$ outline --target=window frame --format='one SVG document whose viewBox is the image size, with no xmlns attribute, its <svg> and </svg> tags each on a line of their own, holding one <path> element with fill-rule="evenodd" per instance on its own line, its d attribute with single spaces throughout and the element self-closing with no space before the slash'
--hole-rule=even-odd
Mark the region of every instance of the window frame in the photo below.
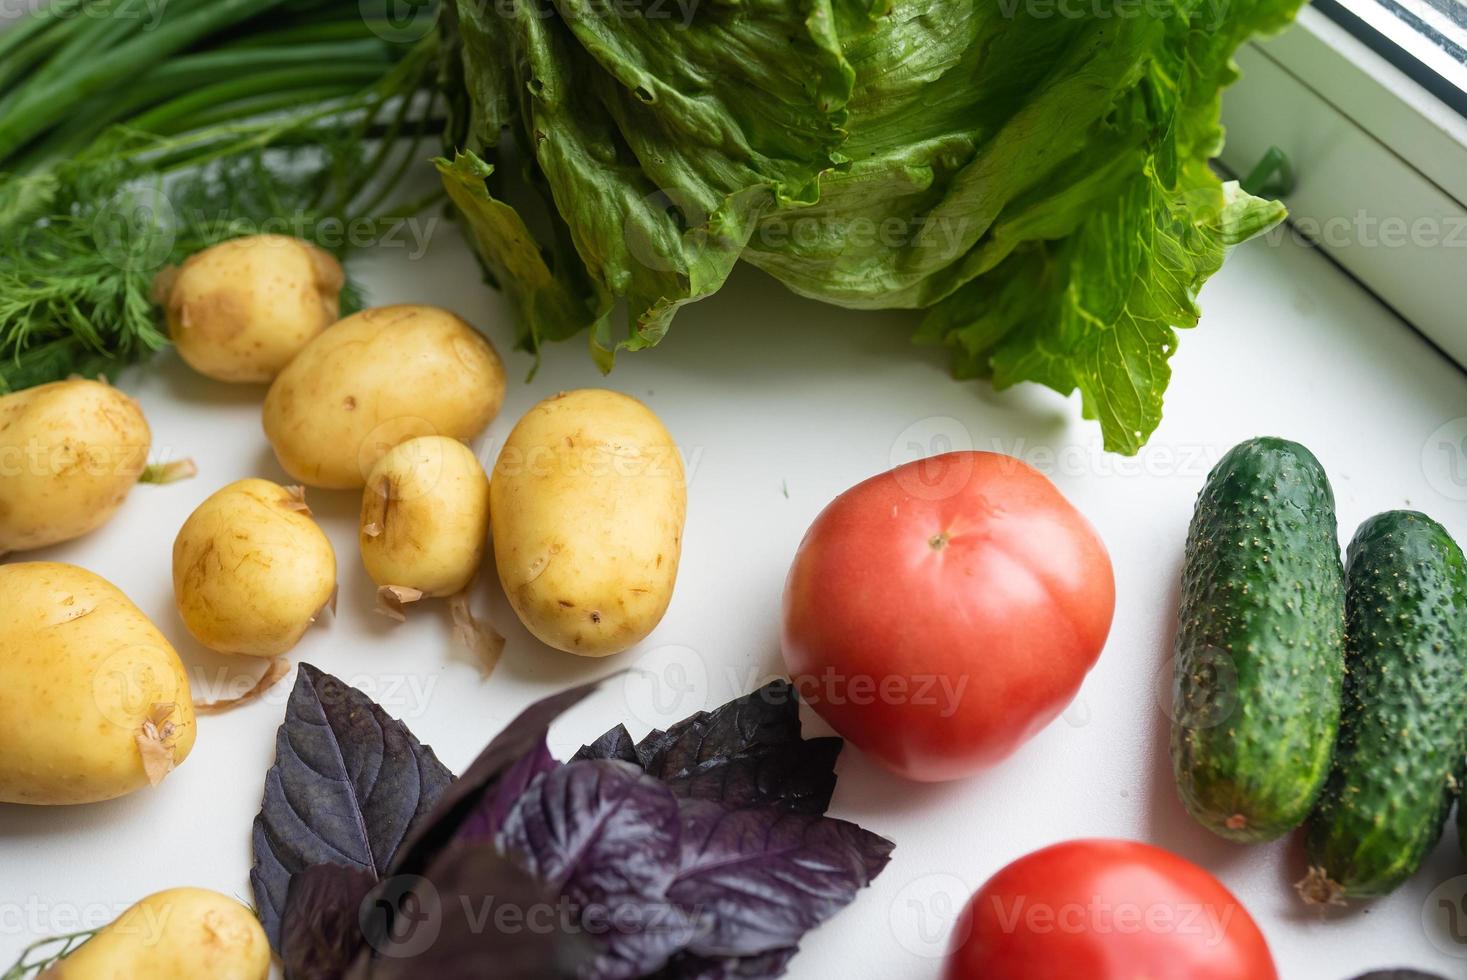
<svg viewBox="0 0 1467 980">
<path fill-rule="evenodd" d="M 1467 117 L 1467 92 L 1458 81 L 1448 78 L 1350 7 L 1345 0 L 1312 0 L 1313 7 L 1338 24 L 1424 89 L 1461 114 Z M 1401 18 L 1403 25 L 1419 19 L 1403 8 L 1394 15 Z M 1382 6 L 1401 7 L 1395 0 L 1369 0 Z M 1411 28 L 1423 31 L 1432 29 L 1427 25 L 1418 23 Z M 1444 38 L 1443 45 L 1459 46 L 1454 39 Z M 1462 57 L 1465 72 L 1467 70 L 1467 57 Z"/>
<path fill-rule="evenodd" d="M 1266 239 L 1276 245 L 1283 235 L 1296 235 L 1323 252 L 1452 359 L 1467 368 L 1467 116 L 1333 17 L 1338 0 L 1319 1 L 1301 11 L 1296 24 L 1276 37 L 1249 41 L 1236 55 L 1243 77 L 1223 95 L 1223 119 L 1228 139 L 1219 159 L 1220 169 L 1237 176 L 1247 176 L 1274 146 L 1289 160 L 1292 182 L 1279 196 L 1290 209 L 1289 225 Z"/>
</svg>

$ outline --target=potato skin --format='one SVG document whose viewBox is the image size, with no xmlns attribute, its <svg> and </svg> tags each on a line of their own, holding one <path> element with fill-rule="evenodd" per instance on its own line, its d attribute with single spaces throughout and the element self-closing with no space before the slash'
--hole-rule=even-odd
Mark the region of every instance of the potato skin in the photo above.
<svg viewBox="0 0 1467 980">
<path fill-rule="evenodd" d="M 77 379 L 41 385 L 0 397 L 0 553 L 41 548 L 81 536 L 106 523 L 120 507 L 145 467 L 151 443 L 150 429 L 137 402 L 105 383 Z"/>
<path fill-rule="evenodd" d="M 551 647 L 585 656 L 604 656 L 625 650 L 650 633 L 668 608 L 676 578 L 686 507 L 685 472 L 676 446 L 658 418 L 638 400 L 611 391 L 588 389 L 559 394 L 536 405 L 515 426 L 498 458 L 491 480 L 491 527 L 497 570 L 512 607 L 529 631 Z"/>
<path fill-rule="evenodd" d="M 264 929 L 251 910 L 236 900 L 202 888 L 176 888 L 152 894 L 133 905 L 42 976 L 49 980 L 117 980 L 151 977 L 179 980 L 265 980 L 269 974 L 271 955 Z"/>
<path fill-rule="evenodd" d="M 118 797 L 149 785 L 136 737 L 156 704 L 173 704 L 166 720 L 173 724 L 173 762 L 181 765 L 193 747 L 196 731 L 189 682 L 179 658 L 167 639 L 121 591 L 98 575 L 76 566 L 49 562 L 23 562 L 0 565 L 0 746 L 0 802 L 53 805 L 97 802 Z"/>
<path fill-rule="evenodd" d="M 294 478 L 310 486 L 334 489 L 361 488 L 376 461 L 392 446 L 418 435 L 441 435 L 466 441 L 479 433 L 496 415 L 504 399 L 505 375 L 499 356 L 487 339 L 454 314 L 436 307 L 400 305 L 370 309 L 340 321 L 315 338 L 279 375 L 266 396 L 263 417 L 264 430 L 283 468 Z"/>
<path fill-rule="evenodd" d="M 204 376 L 227 382 L 262 383 L 271 381 L 307 343 L 339 317 L 339 297 L 346 278 L 336 257 L 309 242 L 283 235 L 256 235 L 227 240 L 195 254 L 157 283 L 171 338 L 183 360 Z"/>
<path fill-rule="evenodd" d="M 297 493 L 263 479 L 245 479 L 225 486 L 201 503 L 181 527 L 173 547 L 172 569 L 176 604 L 186 627 L 201 644 L 221 652 L 270 657 L 291 650 L 337 587 L 335 556 L 330 541 L 303 508 Z"/>
<path fill-rule="evenodd" d="M 389 450 L 373 468 L 363 492 L 359 538 L 362 557 L 368 574 L 379 586 L 396 585 L 419 589 L 427 596 L 444 597 L 462 591 L 471 581 L 483 560 L 489 527 L 489 480 L 473 451 L 457 440 L 440 436 L 416 437 Z"/>
</svg>

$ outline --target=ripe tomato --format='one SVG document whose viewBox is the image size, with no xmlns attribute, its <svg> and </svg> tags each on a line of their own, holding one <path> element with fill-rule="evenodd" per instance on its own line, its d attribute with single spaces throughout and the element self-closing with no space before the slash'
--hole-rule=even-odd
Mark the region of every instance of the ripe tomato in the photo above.
<svg viewBox="0 0 1467 980">
<path fill-rule="evenodd" d="M 889 768 L 914 780 L 933 781 L 963 777 L 1004 757 L 1053 719 L 1073 697 L 1104 645 L 1114 611 L 1114 578 L 1107 552 L 1093 528 L 1041 473 L 1013 457 L 987 452 L 954 452 L 917 461 L 865 481 L 837 497 L 816 519 L 799 547 L 786 585 L 782 642 L 786 664 L 800 693 L 836 730 Z"/>
<path fill-rule="evenodd" d="M 974 896 L 958 923 L 943 980 L 1266 980 L 1278 980 L 1266 940 L 1242 904 L 1207 871 L 1165 850 L 1133 841 L 1078 840 L 1054 845 L 1022 857 L 995 874 Z"/>
</svg>

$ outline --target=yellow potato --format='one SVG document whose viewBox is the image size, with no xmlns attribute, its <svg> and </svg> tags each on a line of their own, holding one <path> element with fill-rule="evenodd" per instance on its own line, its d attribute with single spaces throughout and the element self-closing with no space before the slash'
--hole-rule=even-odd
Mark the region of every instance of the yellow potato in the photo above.
<svg viewBox="0 0 1467 980">
<path fill-rule="evenodd" d="M 230 897 L 202 888 L 176 888 L 156 893 L 137 902 L 66 957 L 41 975 L 42 980 L 142 980 L 148 978 L 175 980 L 264 980 L 269 976 L 271 957 L 268 941 L 261 924 L 249 908 Z"/>
<path fill-rule="evenodd" d="M 0 553 L 40 548 L 78 537 L 106 523 L 121 505 L 145 468 L 152 435 L 137 402 L 105 383 L 77 379 L 42 385 L 0 397 Z"/>
<path fill-rule="evenodd" d="M 368 574 L 380 587 L 402 587 L 428 597 L 445 597 L 462 591 L 476 575 L 486 549 L 489 520 L 489 480 L 473 451 L 457 440 L 437 435 L 410 439 L 387 452 L 372 470 L 363 493 L 359 536 L 362 558 Z"/>
<path fill-rule="evenodd" d="M 332 597 L 336 586 L 335 555 L 329 540 L 310 517 L 299 488 L 289 489 L 261 479 L 245 479 L 225 486 L 201 503 L 182 526 L 174 543 L 172 565 L 175 599 L 181 616 L 191 635 L 216 651 L 269 657 L 289 651 Z"/>
<path fill-rule="evenodd" d="M 190 256 L 181 266 L 160 276 L 155 286 L 155 298 L 163 305 L 171 337 L 182 359 L 203 375 L 226 382 L 268 383 L 311 340 L 339 317 L 339 296 L 345 281 L 342 267 L 331 254 L 309 242 L 283 235 L 257 235 L 228 240 Z"/>
<path fill-rule="evenodd" d="M 0 747 L 0 803 L 77 804 L 113 799 L 156 782 L 187 757 L 195 741 L 195 721 L 188 679 L 174 649 L 144 614 L 115 586 L 85 569 L 61 563 L 31 562 L 0 565 Z"/>
<path fill-rule="evenodd" d="M 339 321 L 310 343 L 280 374 L 266 396 L 263 417 L 264 430 L 284 470 L 307 485 L 333 489 L 361 488 L 374 465 L 388 449 L 412 437 L 435 434 L 466 441 L 480 432 L 496 415 L 504 398 L 504 367 L 489 341 L 455 315 L 435 307 L 402 305 L 371 309 Z"/>
<path fill-rule="evenodd" d="M 601 656 L 623 651 L 645 637 L 660 621 L 670 602 L 678 565 L 686 505 L 685 473 L 677 447 L 654 413 L 632 397 L 604 390 L 578 390 L 554 396 L 536 405 L 514 427 L 498 459 L 491 480 L 491 528 L 498 574 L 510 603 L 529 631 L 548 645 L 580 655 Z"/>
</svg>

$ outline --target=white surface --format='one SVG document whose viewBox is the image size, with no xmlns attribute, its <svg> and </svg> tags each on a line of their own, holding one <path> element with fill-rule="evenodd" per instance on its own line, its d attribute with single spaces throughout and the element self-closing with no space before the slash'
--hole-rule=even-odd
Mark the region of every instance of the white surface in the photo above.
<svg viewBox="0 0 1467 980">
<path fill-rule="evenodd" d="M 624 718 L 636 734 L 741 693 L 780 671 L 776 615 L 787 564 L 807 524 L 830 498 L 858 480 L 947 444 L 1013 452 L 1044 468 L 1105 536 L 1117 568 L 1118 610 L 1108 646 L 1073 707 L 1007 762 L 977 779 L 940 786 L 909 785 L 879 771 L 848 747 L 833 810 L 898 842 L 890 869 L 846 911 L 809 937 L 790 974 L 798 978 L 935 979 L 949 919 L 970 891 L 1006 862 L 1047 843 L 1080 836 L 1124 836 L 1158 843 L 1210 868 L 1241 896 L 1268 935 L 1285 979 L 1343 980 L 1371 967 L 1410 965 L 1460 976 L 1464 961 L 1439 952 L 1422 920 L 1430 890 L 1467 869 L 1451 829 L 1427 869 L 1390 899 L 1326 920 L 1302 909 L 1288 884 L 1303 872 L 1297 844 L 1235 847 L 1192 825 L 1175 798 L 1158 695 L 1171 645 L 1181 550 L 1194 496 L 1213 460 L 1237 441 L 1263 432 L 1290 436 L 1313 448 L 1333 476 L 1344 537 L 1368 514 L 1407 504 L 1427 510 L 1467 541 L 1467 475 L 1453 483 L 1443 445 L 1467 437 L 1467 384 L 1458 372 L 1318 257 L 1286 241 L 1243 247 L 1204 292 L 1204 325 L 1182 337 L 1165 423 L 1138 459 L 1105 456 L 1076 405 L 1034 388 L 996 395 L 984 385 L 952 383 L 937 355 L 909 347 L 910 315 L 848 312 L 797 299 L 757 272 L 742 269 L 716 298 L 684 310 L 661 349 L 629 357 L 603 382 L 577 341 L 551 349 L 535 382 L 520 384 L 530 359 L 510 350 L 512 331 L 499 297 L 486 288 L 453 229 L 441 225 L 425 260 L 385 248 L 360 265 L 376 301 L 435 301 L 482 325 L 505 355 L 512 379 L 506 407 L 478 445 L 487 462 L 524 409 L 556 389 L 605 384 L 647 400 L 687 451 L 691 481 L 683 566 L 669 615 L 639 651 L 604 661 L 582 660 L 537 646 L 517 624 L 494 583 L 479 596 L 510 639 L 504 662 L 487 682 L 451 642 L 446 614 L 426 610 L 399 627 L 372 613 L 372 590 L 355 553 L 357 494 L 313 491 L 310 502 L 337 546 L 342 594 L 336 620 L 311 631 L 293 654 L 368 689 L 459 772 L 506 720 L 534 698 L 639 661 L 670 681 L 692 678 L 691 693 L 615 680 L 551 733 L 560 755 Z M 248 897 L 249 835 L 289 680 L 262 703 L 202 721 L 194 755 L 159 788 L 103 805 L 68 808 L 0 807 L 0 965 L 30 939 L 104 918 L 149 891 L 190 882 Z M 197 696 L 224 696 L 224 682 L 259 666 L 209 655 L 187 636 L 172 608 L 170 542 L 192 507 L 221 484 L 252 474 L 284 480 L 259 429 L 260 389 L 221 386 L 194 376 L 171 355 L 121 380 L 142 401 L 154 429 L 155 455 L 195 457 L 201 474 L 190 483 L 136 489 L 115 521 L 88 538 L 32 556 L 78 562 L 116 582 L 155 619 L 189 664 Z"/>
</svg>

